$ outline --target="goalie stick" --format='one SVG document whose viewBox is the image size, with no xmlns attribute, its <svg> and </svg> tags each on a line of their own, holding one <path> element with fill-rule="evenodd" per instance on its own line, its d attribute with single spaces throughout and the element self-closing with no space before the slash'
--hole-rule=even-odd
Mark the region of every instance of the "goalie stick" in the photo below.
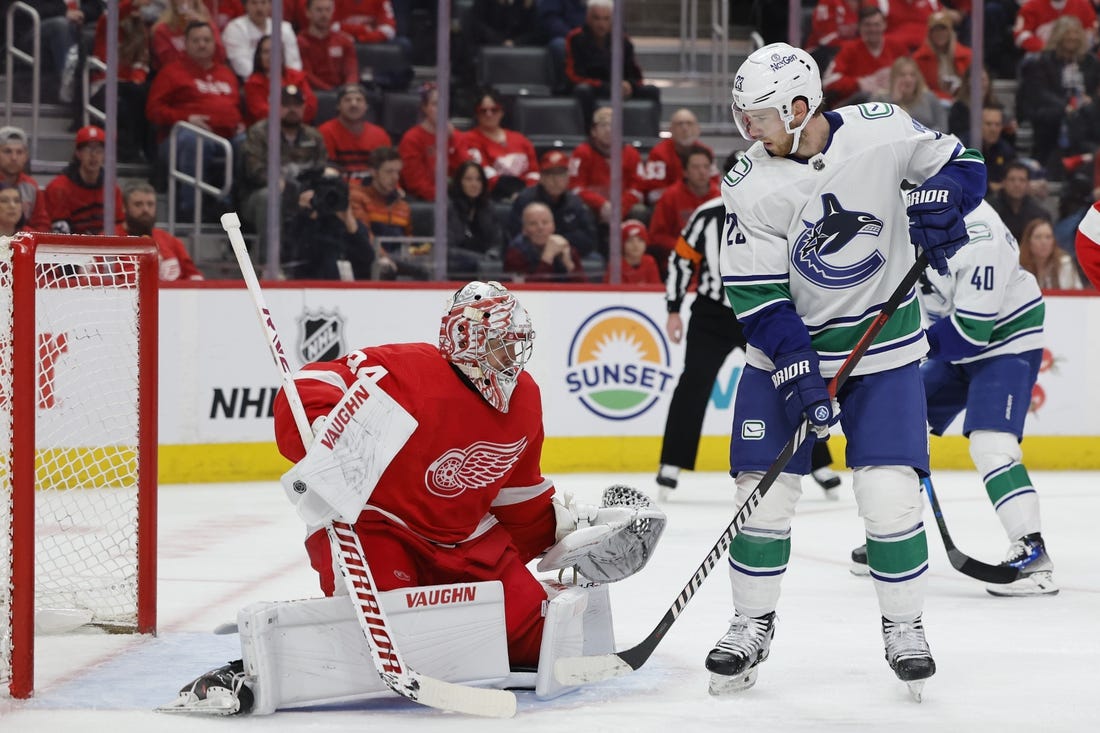
<svg viewBox="0 0 1100 733">
<path fill-rule="evenodd" d="M 921 482 L 929 501 L 950 563 L 957 571 L 972 578 L 989 583 L 998 584 L 1008 584 L 1020 579 L 1020 570 L 1010 565 L 990 565 L 977 560 L 958 550 L 948 532 L 937 497 L 933 488 L 930 478 L 922 478 Z"/>
<path fill-rule="evenodd" d="M 619 677 L 637 669 L 645 663 L 732 542 L 733 538 L 740 530 L 810 432 L 810 422 L 804 418 L 791 438 L 742 505 L 728 526 L 651 633 L 634 647 L 612 654 L 560 658 L 555 662 L 554 675 L 562 685 L 574 685 Z M 884 326 L 915 285 L 928 263 L 926 255 L 922 252 L 827 386 L 830 397 L 834 397 Z"/>
<path fill-rule="evenodd" d="M 376 594 L 376 585 L 354 528 L 346 522 L 334 521 L 325 526 L 333 554 L 355 609 L 355 614 L 371 652 L 371 658 L 382 680 L 391 690 L 410 700 L 437 709 L 490 717 L 513 717 L 516 711 L 516 696 L 508 691 L 459 685 L 421 674 L 408 666 L 395 644 L 394 635 Z M 313 438 L 307 415 L 296 386 L 276 328 L 266 304 L 240 229 L 238 214 L 230 212 L 221 216 L 221 224 L 228 237 L 262 325 L 274 360 L 280 371 L 285 393 L 304 447 L 308 448 Z"/>
</svg>

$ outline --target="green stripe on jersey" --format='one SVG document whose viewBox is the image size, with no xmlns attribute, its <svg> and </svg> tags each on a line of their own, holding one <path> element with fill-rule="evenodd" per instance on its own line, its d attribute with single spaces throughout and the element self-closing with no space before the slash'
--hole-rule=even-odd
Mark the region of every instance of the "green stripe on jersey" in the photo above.
<svg viewBox="0 0 1100 733">
<path fill-rule="evenodd" d="M 917 533 L 897 541 L 867 539 L 867 551 L 869 568 L 885 575 L 902 575 L 915 570 L 927 562 L 928 557 L 926 535 L 923 529 Z"/>
<path fill-rule="evenodd" d="M 1001 324 L 994 328 L 990 337 L 990 343 L 994 344 L 1006 340 L 1019 331 L 1043 326 L 1045 318 L 1045 304 L 1041 301 L 1032 308 Z"/>
<path fill-rule="evenodd" d="M 977 343 L 988 343 L 994 330 L 995 321 L 991 320 L 969 318 L 955 313 L 952 317 L 959 330 L 970 340 Z"/>
<path fill-rule="evenodd" d="M 1031 480 L 1025 468 L 1021 463 L 1013 466 L 1008 470 L 993 477 L 986 482 L 986 490 L 991 502 L 995 505 L 1006 495 L 1021 488 L 1032 486 Z"/>
<path fill-rule="evenodd" d="M 776 569 L 785 567 L 789 560 L 791 549 L 791 542 L 789 537 L 782 539 L 769 539 L 743 534 L 736 534 L 730 545 L 729 552 L 730 558 L 740 565 L 751 568 L 766 569 Z"/>
<path fill-rule="evenodd" d="M 879 316 L 875 313 L 852 325 L 830 327 L 811 334 L 812 346 L 820 353 L 839 353 L 850 352 L 864 335 L 873 320 Z M 885 325 L 875 339 L 874 344 L 886 343 L 904 338 L 920 331 L 922 326 L 918 300 L 914 299 L 907 304 L 898 309 Z"/>
<path fill-rule="evenodd" d="M 763 284 L 726 286 L 726 293 L 732 307 L 738 315 L 751 312 L 767 304 L 780 300 L 791 300 L 791 292 L 788 284 L 776 283 Z"/>
</svg>

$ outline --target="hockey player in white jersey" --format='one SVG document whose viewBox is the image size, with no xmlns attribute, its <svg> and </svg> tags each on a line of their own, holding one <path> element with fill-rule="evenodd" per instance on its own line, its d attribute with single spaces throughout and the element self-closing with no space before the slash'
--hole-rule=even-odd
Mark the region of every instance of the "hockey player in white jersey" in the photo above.
<svg viewBox="0 0 1100 733">
<path fill-rule="evenodd" d="M 1034 276 L 1019 266 L 1019 246 L 994 209 L 984 202 L 965 218 L 970 242 L 951 262 L 948 277 L 928 269 L 919 297 L 931 324 L 926 333 L 930 345 L 928 360 L 920 367 L 926 391 L 931 433 L 941 435 L 964 408 L 963 432 L 969 439 L 970 454 L 1011 545 L 1004 563 L 1020 569 L 1021 577 L 1009 585 L 988 584 L 987 591 L 997 596 L 1052 595 L 1059 591 L 1053 580 L 1053 566 L 1042 539 L 1038 496 L 1022 460 L 1020 443 L 1042 357 L 1044 312 L 1044 300 Z M 861 547 L 853 552 L 853 573 L 865 574 L 866 551 Z"/>
<path fill-rule="evenodd" d="M 722 182 L 727 212 L 721 267 L 725 289 L 748 339 L 747 362 L 735 398 L 731 459 L 739 504 L 745 501 L 805 416 L 822 436 L 839 419 L 847 439 L 846 463 L 853 468 L 853 489 L 864 521 L 888 664 L 916 696 L 936 668 L 923 632 L 922 617 L 927 550 L 918 477 L 929 472 L 925 401 L 918 363 L 927 350 L 915 292 L 909 293 L 832 402 L 824 379 L 834 375 L 914 262 L 916 244 L 938 271 L 947 273 L 947 260 L 968 241 L 963 217 L 979 203 L 987 185 L 981 154 L 964 149 L 955 137 L 926 129 L 898 107 L 876 102 L 823 113 L 820 71 L 805 50 L 774 43 L 752 53 L 737 71 L 733 91 L 733 115 L 743 136 L 756 142 Z M 790 556 L 791 520 L 809 464 L 810 442 L 804 443 L 730 545 L 729 560 L 735 614 L 729 630 L 706 656 L 713 695 L 750 688 L 767 654 L 774 631 L 781 580 Z M 898 192 L 906 180 L 916 186 L 904 202 Z"/>
</svg>

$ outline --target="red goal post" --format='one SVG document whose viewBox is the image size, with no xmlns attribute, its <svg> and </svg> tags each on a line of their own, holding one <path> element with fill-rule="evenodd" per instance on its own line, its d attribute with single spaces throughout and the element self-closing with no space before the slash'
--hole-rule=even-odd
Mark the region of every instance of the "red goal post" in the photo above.
<svg viewBox="0 0 1100 733">
<path fill-rule="evenodd" d="M 17 699 L 33 694 L 34 634 L 56 632 L 89 623 L 114 631 L 156 632 L 156 448 L 158 254 L 151 241 L 124 237 L 23 233 L 0 239 L 0 526 L 0 682 Z"/>
</svg>

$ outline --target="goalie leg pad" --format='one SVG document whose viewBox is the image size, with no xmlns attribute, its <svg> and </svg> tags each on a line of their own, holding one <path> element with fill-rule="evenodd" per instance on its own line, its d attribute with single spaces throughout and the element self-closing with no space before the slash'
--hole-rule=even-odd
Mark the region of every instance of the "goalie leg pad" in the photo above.
<svg viewBox="0 0 1100 733">
<path fill-rule="evenodd" d="M 997 431 L 976 430 L 970 433 L 969 440 L 970 455 L 981 476 L 989 498 L 1011 542 L 1030 534 L 1041 532 L 1039 500 L 1027 471 L 1022 462 L 1022 451 L 1016 436 L 1010 433 Z"/>
<path fill-rule="evenodd" d="M 268 714 L 278 709 L 394 695 L 380 679 L 348 596 L 325 598 L 254 604 L 242 609 L 238 616 L 245 672 L 250 678 L 255 699 L 253 714 Z M 411 587 L 377 594 L 393 628 L 394 640 L 411 667 L 427 675 L 453 682 L 493 685 L 506 679 L 509 673 L 502 584 L 493 582 Z"/>
<path fill-rule="evenodd" d="M 883 616 L 892 620 L 910 620 L 919 617 L 923 606 L 928 564 L 927 541 L 923 521 L 923 503 L 916 471 L 912 467 L 896 465 L 860 467 L 853 472 L 853 489 L 866 532 L 868 565 Z"/>
<path fill-rule="evenodd" d="M 607 585 L 585 587 L 548 584 L 547 591 L 549 595 L 535 683 L 535 695 L 540 699 L 551 699 L 575 690 L 578 686 L 564 686 L 557 681 L 553 673 L 557 658 L 606 654 L 613 653 L 615 648 L 609 595 Z"/>
</svg>

